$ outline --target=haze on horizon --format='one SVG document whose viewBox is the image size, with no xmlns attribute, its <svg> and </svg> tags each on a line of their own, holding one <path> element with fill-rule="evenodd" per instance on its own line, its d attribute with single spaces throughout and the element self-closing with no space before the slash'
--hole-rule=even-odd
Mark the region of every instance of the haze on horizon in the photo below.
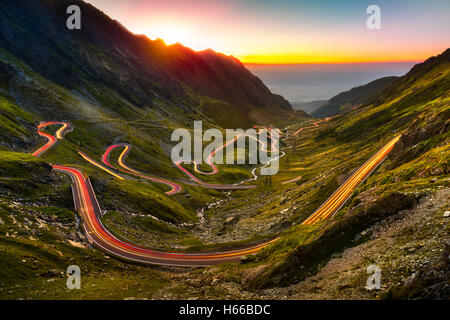
<svg viewBox="0 0 450 320">
<path fill-rule="evenodd" d="M 248 69 L 262 80 L 268 87 L 273 92 L 281 95 L 291 103 L 306 102 L 321 100 L 327 100 L 342 92 L 358 86 L 364 85 L 374 80 L 388 76 L 403 76 L 414 66 L 414 62 L 393 62 L 388 63 L 372 63 L 328 64 L 268 65 L 261 64 L 257 65 L 245 65 Z"/>
<path fill-rule="evenodd" d="M 208 48 L 236 57 L 245 63 L 279 64 L 312 63 L 334 63 L 420 61 L 439 53 L 448 47 L 450 23 L 450 2 L 445 0 L 430 0 L 425 2 L 420 0 L 382 1 L 351 0 L 346 2 L 328 0 L 318 1 L 288 0 L 273 1 L 263 0 L 173 0 L 169 1 L 153 0 L 86 0 L 137 34 L 144 34 L 153 39 L 161 38 L 168 44 L 179 42 L 195 50 L 203 50 Z M 366 26 L 367 13 L 366 8 L 372 4 L 378 4 L 381 9 L 381 30 L 368 30 Z"/>
</svg>

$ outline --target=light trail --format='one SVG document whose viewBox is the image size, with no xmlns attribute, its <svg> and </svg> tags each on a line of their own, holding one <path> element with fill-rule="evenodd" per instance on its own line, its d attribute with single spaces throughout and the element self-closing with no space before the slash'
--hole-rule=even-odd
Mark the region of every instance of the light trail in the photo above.
<svg viewBox="0 0 450 320">
<path fill-rule="evenodd" d="M 107 148 L 106 152 L 102 156 L 102 162 L 109 167 L 115 169 L 115 167 L 109 162 L 109 158 L 112 151 L 117 148 L 124 148 L 124 149 L 119 156 L 118 161 L 121 168 L 118 168 L 120 171 L 145 179 L 166 185 L 172 189 L 164 193 L 171 195 L 178 193 L 182 191 L 182 186 L 176 183 L 164 178 L 153 176 L 146 175 L 136 170 L 131 168 L 125 164 L 124 159 L 128 154 L 131 148 L 128 144 L 116 144 Z"/>
<path fill-rule="evenodd" d="M 150 248 L 141 246 L 119 239 L 106 230 L 101 221 L 101 210 L 90 181 L 81 170 L 67 166 L 53 165 L 54 169 L 69 175 L 73 183 L 73 194 L 75 208 L 82 218 L 83 227 L 90 242 L 102 250 L 125 260 L 149 264 L 177 266 L 206 266 L 228 262 L 235 262 L 245 255 L 254 254 L 278 240 L 278 238 L 253 246 L 241 249 L 214 253 L 189 253 L 160 251 Z M 364 164 L 340 187 L 309 217 L 302 224 L 314 224 L 332 216 L 342 207 L 356 188 L 384 160 L 401 136 L 398 135 L 382 148 Z M 118 159 L 121 171 L 165 184 L 172 188 L 167 194 L 178 193 L 181 187 L 165 179 L 146 176 L 126 165 L 124 161 L 131 147 L 123 144 L 110 146 L 102 157 L 102 162 L 111 168 L 115 169 L 109 162 L 109 154 L 114 148 L 123 147 L 124 149 Z M 38 133 L 50 141 L 32 154 L 37 156 L 52 146 L 58 139 L 62 139 L 64 132 L 71 124 L 63 122 L 45 122 L 38 127 Z M 79 153 L 85 160 L 120 179 L 125 179 L 111 170 L 96 162 L 80 150 Z M 39 130 L 51 124 L 59 124 L 63 126 L 56 132 L 56 138 Z M 211 186 L 198 179 L 178 164 L 179 168 L 199 183 L 205 186 Z M 286 183 L 296 181 L 299 177 L 283 182 Z M 241 188 L 249 188 L 253 186 L 241 186 Z M 230 187 L 226 186 L 211 185 L 217 187 Z M 301 128 L 295 134 L 306 128 Z M 233 142 L 240 138 L 236 137 Z M 314 127 L 319 124 L 315 123 Z"/>
<path fill-rule="evenodd" d="M 212 171 L 208 172 L 201 171 L 197 162 L 193 162 L 194 166 L 194 171 L 201 174 L 207 175 L 211 175 L 215 174 L 219 172 L 212 159 L 216 154 L 219 151 L 231 144 L 234 144 L 238 139 L 243 137 L 247 137 L 254 140 L 260 144 L 261 151 L 268 152 L 268 144 L 261 140 L 251 135 L 245 134 L 237 134 L 234 138 L 213 151 L 208 157 L 205 162 L 212 168 Z M 243 186 L 238 184 L 229 185 L 211 184 L 206 183 L 199 179 L 186 169 L 182 165 L 183 161 L 179 161 L 174 163 L 178 168 L 186 174 L 189 178 L 197 183 L 201 186 L 216 189 L 246 189 L 255 188 L 256 185 L 247 186 Z M 259 130 L 258 134 L 265 130 L 268 131 L 272 142 L 271 145 L 271 153 L 279 150 L 277 147 L 280 131 L 276 128 L 278 135 L 274 140 L 272 137 L 272 129 L 263 128 Z"/>
<path fill-rule="evenodd" d="M 303 176 L 301 176 L 285 181 L 281 182 L 281 184 L 286 184 L 295 182 L 303 178 L 301 177 Z"/>
<path fill-rule="evenodd" d="M 80 151 L 78 151 L 79 155 L 85 160 L 95 166 L 103 170 L 113 176 L 121 180 L 124 180 L 125 178 L 117 174 L 99 163 L 94 160 L 84 153 Z"/>
<path fill-rule="evenodd" d="M 363 182 L 371 172 L 373 172 L 379 164 L 383 162 L 383 161 L 393 148 L 402 135 L 398 135 L 383 147 L 365 163 L 354 173 L 311 215 L 302 223 L 311 225 L 321 221 L 335 214 L 345 203 L 359 184 Z"/>
<path fill-rule="evenodd" d="M 288 135 L 296 135 L 304 130 L 312 128 L 319 127 L 319 124 L 322 122 L 326 120 L 323 119 L 315 122 L 314 122 L 312 126 L 304 127 L 301 128 L 294 132 L 294 133 Z"/>
<path fill-rule="evenodd" d="M 91 185 L 80 170 L 71 167 L 54 165 L 53 168 L 58 171 L 68 174 L 71 178 L 74 186 L 74 203 L 82 219 L 84 229 L 89 241 L 105 252 L 126 260 L 131 261 L 149 264 L 176 266 L 207 266 L 229 262 L 237 262 L 243 255 L 255 254 L 278 239 L 273 239 L 264 243 L 241 249 L 222 252 L 210 253 L 193 253 L 171 252 L 161 251 L 146 247 L 141 246 L 119 239 L 106 230 L 99 218 L 101 214 L 100 208 Z"/>
<path fill-rule="evenodd" d="M 63 139 L 63 135 L 65 130 L 70 126 L 70 124 L 65 122 L 58 122 L 52 121 L 54 122 L 46 122 L 42 123 L 37 127 L 39 131 L 37 131 L 39 135 L 44 137 L 47 138 L 48 142 L 37 150 L 32 153 L 33 156 L 37 157 L 54 145 L 58 139 Z M 40 130 L 50 125 L 61 125 L 61 129 L 60 127 L 56 132 L 56 137 L 54 136 L 41 131 Z"/>
</svg>

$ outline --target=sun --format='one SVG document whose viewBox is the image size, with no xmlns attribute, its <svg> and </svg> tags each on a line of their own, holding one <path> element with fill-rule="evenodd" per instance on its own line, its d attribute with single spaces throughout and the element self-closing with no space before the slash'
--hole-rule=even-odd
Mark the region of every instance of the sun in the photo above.
<svg viewBox="0 0 450 320">
<path fill-rule="evenodd" d="M 189 28 L 182 26 L 172 25 L 166 24 L 168 25 L 161 25 L 155 26 L 149 29 L 146 33 L 150 38 L 158 38 L 163 39 L 165 43 L 169 45 L 174 44 L 178 42 L 183 44 L 187 42 L 190 38 L 192 32 Z"/>
<path fill-rule="evenodd" d="M 145 34 L 151 39 L 161 39 L 168 45 L 179 43 L 196 51 L 200 51 L 211 48 L 221 47 L 217 39 L 213 39 L 201 31 L 189 25 L 173 22 L 168 23 L 159 23 L 143 28 L 138 32 Z"/>
</svg>

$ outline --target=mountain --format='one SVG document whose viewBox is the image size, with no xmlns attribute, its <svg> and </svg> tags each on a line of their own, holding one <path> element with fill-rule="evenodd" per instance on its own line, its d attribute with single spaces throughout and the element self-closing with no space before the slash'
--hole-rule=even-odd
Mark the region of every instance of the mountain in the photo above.
<svg viewBox="0 0 450 320">
<path fill-rule="evenodd" d="M 331 98 L 329 101 L 318 108 L 311 113 L 314 117 L 320 118 L 329 117 L 336 115 L 351 109 L 370 102 L 372 98 L 381 92 L 385 89 L 399 77 L 391 76 L 389 77 L 384 77 L 373 81 L 364 85 L 353 88 L 348 91 L 343 92 Z"/>
<path fill-rule="evenodd" d="M 102 171 L 97 170 L 80 156 L 79 149 L 98 161 L 107 147 L 119 141 L 133 145 L 129 161 L 153 175 L 163 176 L 175 181 L 186 179 L 186 175 L 173 164 L 171 157 L 173 130 L 179 128 L 192 128 L 194 120 L 203 120 L 203 128 L 248 128 L 255 124 L 289 124 L 309 116 L 293 109 L 281 96 L 275 95 L 237 59 L 209 50 L 197 52 L 178 44 L 168 46 L 161 40 L 153 41 L 144 36 L 135 35 L 94 7 L 82 1 L 25 0 L 21 1 L 0 1 L 0 168 L 0 199 L 15 197 L 21 201 L 30 196 L 36 208 L 61 205 L 69 210 L 73 210 L 73 200 L 65 177 L 52 173 L 50 163 L 64 163 L 82 167 L 89 175 L 96 190 L 104 190 L 98 196 L 109 212 L 143 212 L 168 223 L 196 222 L 196 211 L 219 192 L 188 186 L 176 197 L 165 197 L 163 184 L 147 183 L 143 181 L 116 181 Z M 47 121 L 68 121 L 72 130 L 48 152 L 37 159 L 29 154 L 45 143 L 45 139 L 36 133 L 38 124 Z M 234 183 L 252 177 L 251 172 L 244 167 L 222 172 L 219 178 L 211 178 L 209 182 Z M 76 4 L 82 9 L 82 30 L 68 30 L 66 26 L 66 7 Z M 176 229 L 159 224 L 154 231 L 172 234 L 179 233 Z M 155 228 L 155 221 L 145 222 Z"/>
<path fill-rule="evenodd" d="M 119 23 L 113 20 L 91 5 L 79 0 L 63 0 L 59 1 L 43 0 L 26 0 L 20 1 L 1 1 L 0 6 L 0 42 L 3 57 L 12 56 L 19 60 L 44 78 L 60 86 L 101 103 L 107 108 L 125 116 L 129 111 L 124 104 L 139 108 L 152 107 L 159 97 L 184 106 L 188 113 L 199 112 L 222 125 L 234 126 L 254 124 L 284 116 L 289 115 L 292 109 L 289 103 L 279 95 L 272 94 L 260 79 L 250 73 L 238 59 L 209 50 L 196 52 L 179 44 L 166 46 L 162 40 L 152 41 L 145 36 L 132 34 Z M 82 30 L 67 30 L 66 25 L 66 10 L 69 5 L 79 5 L 82 13 Z M 111 92 L 110 96 L 101 92 Z"/>
<path fill-rule="evenodd" d="M 84 23 L 81 32 L 65 29 L 66 0 L 0 1 L 0 248 L 0 299 L 283 299 L 311 299 L 448 298 L 449 243 L 447 230 L 450 158 L 450 50 L 419 64 L 356 108 L 324 121 L 305 118 L 305 112 L 293 110 L 280 97 L 273 95 L 235 59 L 210 51 L 195 52 L 179 44 L 168 46 L 161 41 L 134 35 L 93 7 L 77 0 L 69 1 L 82 7 Z M 183 167 L 205 183 L 201 185 L 189 181 L 184 171 L 174 165 L 170 156 L 173 145 L 171 134 L 175 128 L 192 128 L 193 120 L 204 120 L 204 128 L 243 127 L 254 124 L 274 123 L 286 128 L 280 144 L 279 171 L 273 178 L 263 179 L 253 165 L 217 165 L 218 174 L 211 174 L 209 166 L 187 164 Z M 101 223 L 112 235 L 138 245 L 177 253 L 217 252 L 249 248 L 271 239 L 278 239 L 254 255 L 243 256 L 240 261 L 207 268 L 156 268 L 129 263 L 93 246 L 79 221 L 85 218 L 74 204 L 77 189 L 68 176 L 51 168 L 53 163 L 78 168 L 86 175 L 101 209 Z M 306 219 L 379 150 L 402 134 L 386 159 L 354 188 L 338 212 L 314 224 L 304 224 Z M 66 135 L 37 158 L 30 154 L 47 141 L 36 132 L 36 126 L 43 121 L 63 121 L 71 123 Z M 71 265 L 80 266 L 83 285 L 96 290 L 66 290 L 66 270 Z M 371 292 L 366 289 L 367 267 L 373 263 L 382 270 L 382 288 Z M 256 188 L 224 190 L 212 188 L 216 185 L 233 185 L 241 181 Z M 109 162 L 113 168 L 105 170 L 99 165 L 106 150 L 111 150 Z M 169 186 L 161 181 L 183 186 L 179 193 L 168 195 Z M 50 125 L 42 131 L 53 136 L 60 126 Z M 92 160 L 80 156 L 79 150 Z"/>
<path fill-rule="evenodd" d="M 292 107 L 297 110 L 302 110 L 309 114 L 310 114 L 319 108 L 324 105 L 329 101 L 327 100 L 315 100 L 317 101 L 303 102 L 304 101 L 295 102 L 291 103 Z"/>
<path fill-rule="evenodd" d="M 381 269 L 389 267 L 389 275 L 383 273 L 388 289 L 377 296 L 407 299 L 423 297 L 430 299 L 448 299 L 448 256 L 450 249 L 447 232 L 442 232 L 442 225 L 448 205 L 448 178 L 450 171 L 450 48 L 439 55 L 414 66 L 406 75 L 396 79 L 371 98 L 371 102 L 334 118 L 309 142 L 310 150 L 318 149 L 327 144 L 330 153 L 337 149 L 351 150 L 352 158 L 364 155 L 358 162 L 362 164 L 375 150 L 400 133 L 400 138 L 384 163 L 355 191 L 350 199 L 329 223 L 319 224 L 318 229 L 293 226 L 285 235 L 284 243 L 260 258 L 261 267 L 250 272 L 246 284 L 250 289 L 289 285 L 300 281 L 298 287 L 292 286 L 288 290 L 302 290 L 314 281 L 314 289 L 323 288 L 320 292 L 330 297 L 330 290 L 334 291 L 334 297 L 352 296 L 360 285 L 359 297 L 376 298 L 364 291 L 360 276 L 366 273 L 368 260 L 356 262 L 357 257 L 370 257 L 376 248 Z M 348 158 L 335 153 L 324 162 L 333 167 L 334 188 L 359 166 L 354 165 L 341 170 Z M 294 190 L 292 195 L 285 195 L 283 199 L 290 206 L 299 206 L 300 201 L 296 202 L 299 191 Z M 283 250 L 288 253 L 277 260 L 270 258 Z M 346 276 L 335 280 L 337 270 L 341 270 Z M 403 268 L 405 261 L 410 270 L 419 270 L 416 274 Z M 407 257 L 403 251 L 406 245 L 411 248 Z M 319 194 L 330 185 L 321 185 L 318 190 Z M 300 236 L 304 237 L 294 245 L 288 245 Z M 417 265 L 417 260 L 427 261 L 426 265 Z M 315 277 L 323 267 L 328 270 Z M 323 150 L 318 151 L 322 157 L 328 152 Z M 428 255 L 433 249 L 436 255 Z M 311 291 L 305 291 L 311 299 Z M 335 253 L 346 251 L 342 256 Z M 434 236 L 440 241 L 433 242 Z M 398 263 L 400 267 L 392 267 Z"/>
</svg>

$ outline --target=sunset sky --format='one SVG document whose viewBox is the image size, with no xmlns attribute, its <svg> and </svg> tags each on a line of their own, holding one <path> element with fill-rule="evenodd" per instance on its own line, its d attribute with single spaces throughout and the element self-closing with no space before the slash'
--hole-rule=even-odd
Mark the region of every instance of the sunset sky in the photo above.
<svg viewBox="0 0 450 320">
<path fill-rule="evenodd" d="M 450 45 L 450 1 L 446 0 L 375 0 L 369 1 L 361 0 L 339 1 L 322 0 L 318 1 L 288 0 L 169 0 L 86 0 L 135 33 L 147 35 L 151 39 L 161 38 L 168 44 L 179 42 L 195 50 L 211 48 L 216 51 L 235 56 L 245 63 L 281 64 L 290 63 L 330 63 L 396 61 L 419 61 L 443 51 Z M 372 4 L 378 4 L 381 9 L 381 30 L 368 30 L 366 26 L 367 13 L 366 8 Z"/>
</svg>

